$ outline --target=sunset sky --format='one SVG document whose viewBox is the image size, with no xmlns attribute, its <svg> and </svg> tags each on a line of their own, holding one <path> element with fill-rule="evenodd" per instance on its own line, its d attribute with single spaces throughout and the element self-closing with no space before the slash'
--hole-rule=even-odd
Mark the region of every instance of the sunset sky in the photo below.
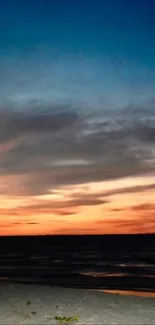
<svg viewBox="0 0 155 325">
<path fill-rule="evenodd" d="M 155 232 L 155 41 L 155 0 L 149 0 L 9 0 L 2 0 L 0 12 L 0 235 L 56 234 L 147 233 Z"/>
</svg>

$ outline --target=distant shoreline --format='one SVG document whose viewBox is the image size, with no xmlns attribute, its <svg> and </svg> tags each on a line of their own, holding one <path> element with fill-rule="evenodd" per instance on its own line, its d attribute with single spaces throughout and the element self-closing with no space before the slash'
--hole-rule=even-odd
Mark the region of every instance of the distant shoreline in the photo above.
<svg viewBox="0 0 155 325">
<path fill-rule="evenodd" d="M 20 238 L 31 237 L 81 237 L 79 236 L 86 237 L 91 237 L 95 236 L 100 237 L 100 236 L 109 237 L 121 237 L 126 236 L 124 237 L 137 236 L 155 236 L 155 232 L 153 233 L 129 233 L 125 234 L 119 233 L 115 234 L 38 234 L 28 235 L 30 234 L 24 235 L 26 234 L 20 235 L 17 234 L 13 235 L 0 235 L 0 238 L 12 238 L 16 237 Z"/>
</svg>

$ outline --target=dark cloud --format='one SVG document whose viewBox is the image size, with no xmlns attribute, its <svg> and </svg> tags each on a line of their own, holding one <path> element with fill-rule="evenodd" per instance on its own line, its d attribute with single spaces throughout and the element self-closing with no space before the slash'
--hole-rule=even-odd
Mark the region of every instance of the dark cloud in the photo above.
<svg viewBox="0 0 155 325">
<path fill-rule="evenodd" d="M 26 217 L 30 215 L 37 215 L 38 213 L 47 214 L 51 215 L 49 214 L 60 216 L 65 216 L 77 214 L 83 206 L 92 206 L 104 204 L 110 202 L 106 200 L 100 197 L 100 198 L 95 197 L 95 196 L 88 195 L 84 197 L 80 196 L 76 198 L 71 198 L 67 200 L 57 200 L 38 202 L 24 206 L 19 206 L 15 208 L 9 209 L 1 208 L 0 211 L 0 215 L 3 216 L 24 216 Z M 28 222 L 26 222 L 26 224 L 31 224 Z M 18 220 L 17 223 L 18 225 Z"/>
<path fill-rule="evenodd" d="M 37 134 L 38 136 L 43 133 L 44 134 L 60 131 L 64 128 L 69 127 L 78 121 L 78 113 L 75 111 L 70 109 L 70 107 L 63 106 L 47 106 L 45 103 L 41 111 L 41 109 L 34 108 L 22 110 L 13 109 L 5 108 L 0 110 L 0 142 L 2 143 L 11 139 L 16 139 L 17 137 L 30 136 Z"/>
<path fill-rule="evenodd" d="M 26 222 L 25 224 L 29 225 L 33 225 L 40 224 L 39 222 Z"/>
<path fill-rule="evenodd" d="M 152 126 L 143 125 L 136 133 L 137 133 L 137 137 L 141 139 L 141 140 L 145 142 L 154 144 L 155 142 L 155 124 L 154 127 Z"/>
<path fill-rule="evenodd" d="M 33 225 L 40 224 L 39 222 L 12 222 L 11 225 L 27 225 L 25 224 L 29 225 Z"/>
<path fill-rule="evenodd" d="M 98 163 L 86 166 L 62 166 L 47 167 L 45 171 L 40 168 L 36 173 L 35 170 L 23 174 L 17 170 L 15 176 L 10 175 L 10 179 L 14 179 L 14 186 L 10 187 L 8 178 L 8 186 L 0 188 L 0 193 L 8 194 L 13 195 L 39 195 L 48 193 L 49 189 L 53 190 L 62 186 L 66 186 L 70 185 L 81 184 L 98 181 L 98 182 L 115 179 L 128 176 L 140 175 L 147 172 L 148 170 L 147 166 L 136 166 L 126 165 L 126 168 L 114 166 L 110 168 L 108 166 L 104 167 L 101 163 L 97 164 Z M 34 170 L 35 168 L 35 162 L 34 164 Z M 152 166 L 152 172 L 154 169 Z M 120 194 L 121 192 L 124 190 L 120 190 Z"/>
<path fill-rule="evenodd" d="M 3 224 L 2 223 L 0 227 L 6 229 L 4 228 L 8 229 L 6 228 L 11 228 L 16 226 L 25 225 L 36 225 L 41 223 L 35 222 L 11 222 L 9 223 Z"/>
<path fill-rule="evenodd" d="M 136 211 L 145 212 L 154 211 L 155 209 L 155 204 L 151 203 L 144 203 L 142 204 L 136 205 L 118 209 L 117 208 L 115 209 L 110 209 L 110 211 L 118 212 L 123 211 Z M 155 189 L 155 186 L 154 187 Z"/>
<path fill-rule="evenodd" d="M 98 193 L 89 193 L 89 191 L 86 193 L 81 191 L 81 193 L 76 193 L 76 192 L 71 194 L 71 197 L 73 198 L 77 197 L 76 198 L 82 199 L 84 200 L 85 198 L 94 199 L 98 198 L 103 199 L 104 197 L 107 198 L 114 195 L 122 194 L 133 193 L 137 193 L 149 190 L 151 190 L 155 189 L 155 184 L 152 184 L 148 185 L 135 186 L 129 187 L 119 188 L 112 190 L 105 191 L 101 191 Z"/>
<path fill-rule="evenodd" d="M 100 181 L 144 174 L 155 171 L 155 152 L 154 148 L 155 136 L 155 112 L 154 108 L 147 110 L 147 109 L 128 108 L 121 111 L 101 111 L 100 115 L 96 114 L 89 115 L 69 105 L 56 106 L 42 103 L 37 106 L 32 101 L 27 109 L 19 110 L 12 107 L 0 109 L 0 142 L 3 147 L 2 154 L 0 158 L 0 176 L 7 175 L 14 176 L 15 186 L 2 189 L 0 192 L 10 193 L 14 191 L 14 195 L 36 195 L 46 193 L 50 189 L 66 185 L 82 184 L 96 181 Z M 20 180 L 17 188 L 16 181 L 17 175 Z"/>
<path fill-rule="evenodd" d="M 114 209 L 110 209 L 110 211 L 117 212 L 125 211 L 124 210 L 124 208 L 112 208 Z"/>
<path fill-rule="evenodd" d="M 54 209 L 53 211 L 53 209 L 48 212 L 51 213 L 60 217 L 61 216 L 65 216 L 74 215 L 78 213 L 80 211 L 76 208 L 71 211 L 62 209 L 57 208 L 59 209 Z M 40 211 L 39 209 L 39 205 L 38 207 L 38 211 Z M 45 210 L 46 212 L 48 211 L 46 210 Z"/>
<path fill-rule="evenodd" d="M 155 210 L 155 204 L 151 203 L 144 203 L 142 204 L 136 205 L 129 208 L 130 209 L 133 211 L 144 211 L 147 210 L 145 211 Z"/>
<path fill-rule="evenodd" d="M 49 202 L 45 201 L 42 203 L 38 203 L 26 206 L 26 207 L 19 206 L 19 210 L 20 210 L 22 214 L 22 211 L 27 212 L 33 212 L 37 213 L 38 211 L 42 213 L 57 213 L 61 215 L 67 215 L 76 213 L 74 211 L 69 211 L 70 208 L 78 208 L 78 207 L 105 204 L 109 202 L 107 201 L 102 199 L 98 199 L 94 197 L 94 199 L 88 197 L 86 198 L 80 198 L 67 200 L 61 201 L 53 201 Z M 67 207 L 68 211 L 66 210 L 63 211 L 62 209 L 66 209 Z"/>
</svg>

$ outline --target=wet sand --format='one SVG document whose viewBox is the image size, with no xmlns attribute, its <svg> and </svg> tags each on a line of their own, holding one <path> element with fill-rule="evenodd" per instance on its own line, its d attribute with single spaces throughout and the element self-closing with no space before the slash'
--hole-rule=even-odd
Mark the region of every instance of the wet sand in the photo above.
<svg viewBox="0 0 155 325">
<path fill-rule="evenodd" d="M 2 281 L 0 284 L 0 324 L 57 324 L 57 322 L 54 318 L 54 316 L 67 317 L 79 316 L 79 320 L 72 323 L 76 324 L 155 324 L 155 298 L 139 297 L 130 295 L 126 296 L 93 290 L 65 288 L 53 287 L 40 285 L 8 283 Z"/>
</svg>

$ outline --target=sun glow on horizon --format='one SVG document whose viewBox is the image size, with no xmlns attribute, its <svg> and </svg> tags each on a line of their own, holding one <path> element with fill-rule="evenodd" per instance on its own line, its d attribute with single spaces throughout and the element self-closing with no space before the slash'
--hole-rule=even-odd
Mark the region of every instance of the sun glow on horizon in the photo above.
<svg viewBox="0 0 155 325">
<path fill-rule="evenodd" d="M 81 185 L 71 186 L 65 186 L 60 188 L 49 194 L 34 196 L 21 196 L 17 197 L 13 196 L 0 196 L 1 209 L 0 207 L 1 218 L 0 222 L 1 228 L 1 235 L 14 235 L 22 234 L 24 235 L 33 234 L 104 234 L 142 233 L 146 232 L 150 233 L 155 232 L 155 222 L 154 218 L 155 206 L 154 202 L 155 190 L 153 186 L 155 183 L 155 174 L 138 177 L 128 177 L 120 180 L 112 181 L 89 183 Z"/>
</svg>

